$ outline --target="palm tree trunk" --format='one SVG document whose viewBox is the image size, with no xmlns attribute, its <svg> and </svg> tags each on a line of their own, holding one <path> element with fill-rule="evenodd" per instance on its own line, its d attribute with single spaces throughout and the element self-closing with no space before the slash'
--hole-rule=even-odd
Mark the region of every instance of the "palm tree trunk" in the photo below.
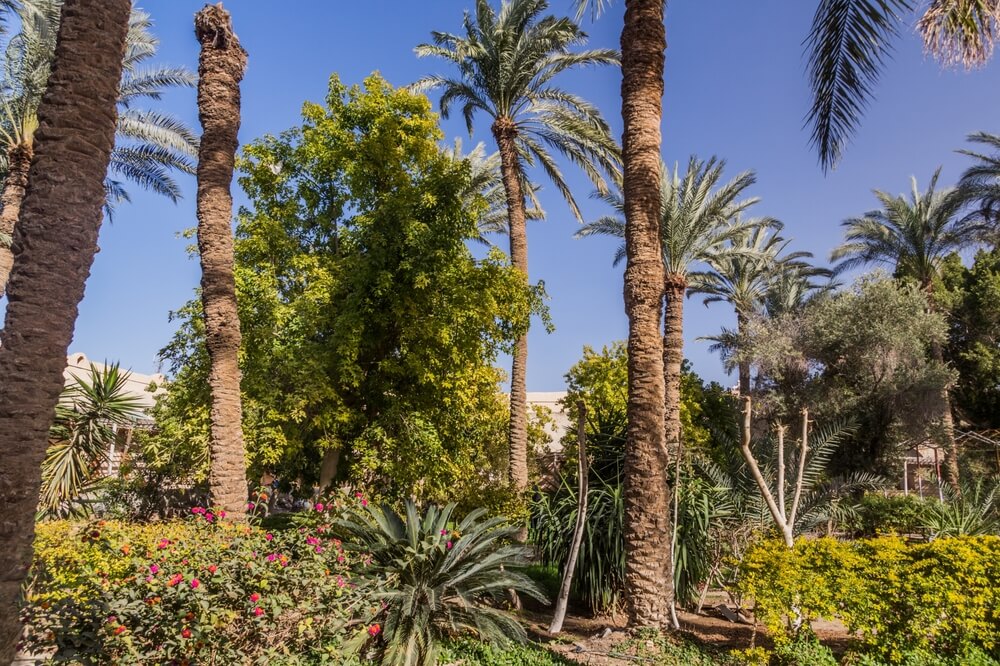
<svg viewBox="0 0 1000 666">
<path fill-rule="evenodd" d="M 680 418 L 681 398 L 680 390 L 683 359 L 683 301 L 686 290 L 686 280 L 683 275 L 667 273 L 665 277 L 665 313 L 663 325 L 663 346 L 665 397 L 665 438 L 668 455 L 679 454 L 681 442 L 681 422 Z"/>
<path fill-rule="evenodd" d="M 946 474 L 948 484 L 957 495 L 961 493 L 960 483 L 959 454 L 958 444 L 955 437 L 949 387 L 945 386 L 940 390 L 938 406 L 941 430 L 940 437 L 948 452 L 946 459 Z M 932 358 L 941 365 L 945 364 L 942 346 L 936 342 L 931 345 Z"/>
<path fill-rule="evenodd" d="M 623 295 L 629 322 L 628 355 L 628 423 L 624 475 L 625 490 L 626 594 L 630 622 L 636 626 L 668 627 L 674 589 L 669 575 L 670 529 L 670 491 L 667 481 L 668 460 L 664 426 L 665 401 L 663 355 L 660 321 L 662 315 L 664 270 L 660 244 L 660 126 L 662 106 L 665 40 L 663 0 L 627 0 L 621 40 L 622 64 L 623 168 L 623 189 L 626 224 L 626 266 Z"/>
<path fill-rule="evenodd" d="M 204 7 L 195 17 L 195 33 L 201 45 L 199 65 L 198 106 L 203 132 L 200 144 L 197 177 L 198 240 L 202 270 L 201 282 L 207 347 L 211 362 L 209 382 L 211 391 L 210 476 L 211 503 L 237 517 L 245 513 L 247 494 L 245 455 L 241 424 L 240 372 L 238 358 L 241 336 L 235 291 L 231 188 L 240 122 L 240 84 L 246 65 L 246 54 L 232 30 L 230 15 L 220 5 Z"/>
<path fill-rule="evenodd" d="M 516 148 L 516 127 L 510 119 L 498 118 L 491 127 L 500 152 L 502 177 L 505 190 L 509 223 L 510 256 L 513 267 L 522 272 L 526 285 L 528 281 L 528 265 L 525 204 L 521 183 L 520 165 Z M 519 336 L 515 344 L 512 363 L 510 401 L 509 444 L 509 479 L 516 491 L 524 491 L 528 485 L 527 450 L 528 442 L 527 423 L 526 373 L 528 349 L 527 332 Z"/>
<path fill-rule="evenodd" d="M 751 373 L 750 362 L 747 360 L 741 360 L 738 364 L 738 384 L 740 396 L 746 396 L 750 395 L 751 387 Z M 737 334 L 738 344 L 742 344 L 743 336 L 746 332 L 747 320 L 746 316 L 738 311 L 737 316 Z"/>
<path fill-rule="evenodd" d="M 32 143 L 22 142 L 11 147 L 8 153 L 8 172 L 0 199 L 1 210 L 0 215 L 0 234 L 12 238 L 20 212 L 28 180 L 28 174 L 33 154 Z M 6 287 L 14 261 L 12 248 L 0 244 L 0 298 L 4 295 Z"/>
<path fill-rule="evenodd" d="M 0 665 L 12 662 L 21 630 L 17 609 L 21 585 L 32 557 L 35 512 L 38 506 L 41 470 L 55 409 L 63 384 L 63 372 L 79 306 L 95 253 L 105 197 L 104 180 L 114 143 L 117 95 L 131 4 L 130 0 L 65 0 L 49 82 L 38 110 L 39 126 L 35 137 L 36 149 L 20 219 L 13 232 L 20 256 L 10 278 L 5 325 L 0 335 L 0 449 L 5 457 L 0 468 L 0 549 L 4 553 L 0 572 Z"/>
</svg>

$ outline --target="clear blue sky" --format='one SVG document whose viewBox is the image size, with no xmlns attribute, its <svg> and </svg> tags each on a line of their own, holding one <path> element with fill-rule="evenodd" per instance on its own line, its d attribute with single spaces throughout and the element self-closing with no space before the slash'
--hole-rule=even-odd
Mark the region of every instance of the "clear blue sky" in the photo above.
<svg viewBox="0 0 1000 666">
<path fill-rule="evenodd" d="M 979 72 L 944 71 L 922 53 L 918 37 L 907 27 L 862 127 L 839 169 L 824 177 L 801 126 L 808 102 L 801 43 L 807 32 L 815 2 L 725 0 L 711 3 L 677 0 L 669 4 L 666 22 L 668 39 L 663 151 L 667 162 L 685 161 L 690 153 L 726 158 L 730 174 L 753 167 L 759 175 L 755 193 L 764 199 L 755 212 L 781 218 L 796 248 L 811 251 L 824 260 L 840 236 L 840 220 L 873 207 L 872 187 L 903 193 L 912 174 L 924 183 L 938 165 L 944 165 L 943 182 L 953 183 L 967 162 L 954 152 L 974 130 L 1000 131 L 1000 62 Z M 443 62 L 416 59 L 411 49 L 436 30 L 458 31 L 467 0 L 368 0 L 360 2 L 230 0 L 236 31 L 250 54 L 243 90 L 242 142 L 297 125 L 303 100 L 322 101 L 331 72 L 354 84 L 376 69 L 394 84 L 403 85 L 426 73 L 447 71 Z M 142 373 L 156 368 L 156 353 L 172 336 L 166 314 L 190 298 L 199 278 L 198 262 L 188 259 L 179 231 L 195 225 L 193 178 L 182 178 L 185 198 L 178 206 L 149 194 L 134 192 L 133 203 L 121 209 L 113 225 L 105 225 L 71 349 L 98 359 L 109 358 Z M 549 186 L 541 193 L 549 218 L 529 227 L 531 278 L 545 280 L 556 331 L 548 335 L 537 325 L 530 335 L 528 390 L 560 390 L 564 374 L 586 344 L 598 346 L 626 336 L 620 268 L 610 266 L 615 242 L 608 239 L 573 240 L 577 224 Z M 191 17 L 204 3 L 189 0 L 145 1 L 161 41 L 160 62 L 196 67 L 197 47 Z M 687 308 L 685 353 L 703 377 L 735 383 L 724 375 L 719 361 L 698 338 L 734 324 L 734 315 L 726 305 L 705 306 L 691 298 Z M 566 76 L 564 85 L 597 103 L 620 135 L 619 72 L 609 69 Z M 593 46 L 617 47 L 623 2 L 616 0 L 609 14 L 587 27 Z M 169 95 L 162 106 L 197 127 L 194 90 Z M 566 168 L 590 217 L 603 211 L 587 198 L 590 188 L 570 166 Z M 454 121 L 444 124 L 449 141 L 457 135 L 470 145 L 462 125 Z M 481 118 L 475 140 L 489 140 L 487 119 Z M 570 0 L 553 0 L 553 11 L 570 12 Z"/>
</svg>

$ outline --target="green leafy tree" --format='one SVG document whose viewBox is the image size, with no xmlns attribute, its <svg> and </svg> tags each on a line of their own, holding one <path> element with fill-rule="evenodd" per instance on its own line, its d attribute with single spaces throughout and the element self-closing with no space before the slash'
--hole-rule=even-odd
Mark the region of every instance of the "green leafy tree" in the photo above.
<svg viewBox="0 0 1000 666">
<path fill-rule="evenodd" d="M 601 192 L 607 189 L 603 172 L 618 174 L 617 149 L 597 106 L 555 85 L 553 80 L 566 71 L 587 66 L 617 64 L 617 53 L 606 49 L 571 51 L 586 41 L 586 35 L 572 19 L 543 15 L 549 4 L 544 0 L 503 0 L 498 13 L 487 0 L 476 0 L 475 12 L 465 14 L 463 35 L 434 31 L 432 43 L 417 46 L 417 55 L 441 57 L 459 69 L 455 78 L 432 74 L 413 84 L 416 90 L 441 89 L 440 110 L 446 119 L 454 105 L 459 105 L 471 135 L 476 113 L 483 113 L 492 119 L 491 130 L 499 150 L 502 181 L 506 198 L 511 263 L 528 279 L 526 195 L 532 190 L 524 187 L 526 170 L 537 164 L 567 202 L 576 218 L 583 220 L 574 197 L 551 151 L 557 152 L 581 169 Z M 527 486 L 527 404 L 526 399 L 527 333 L 519 338 L 514 350 L 511 376 L 510 459 L 509 473 L 515 486 L 523 491 Z"/>
<path fill-rule="evenodd" d="M 929 306 L 936 309 L 935 288 L 942 264 L 950 254 L 978 243 L 990 228 L 985 222 L 974 216 L 960 216 L 965 200 L 960 191 L 949 188 L 941 191 L 936 188 L 940 172 L 940 167 L 932 177 L 925 191 L 920 191 L 914 177 L 910 197 L 894 196 L 882 191 L 874 191 L 882 207 L 857 218 L 845 220 L 845 243 L 832 251 L 831 260 L 840 262 L 840 270 L 871 264 L 887 264 L 893 268 L 897 277 L 912 279 L 927 293 Z M 936 409 L 939 422 L 935 436 L 947 448 L 947 479 L 954 490 L 959 490 L 958 447 L 955 438 L 949 386 L 944 386 Z M 944 360 L 943 346 L 936 341 L 929 350 L 935 361 L 941 364 Z"/>
<path fill-rule="evenodd" d="M 361 86 L 347 87 L 333 76 L 325 105 L 306 103 L 301 126 L 248 144 L 239 167 L 250 204 L 240 211 L 235 250 L 237 291 L 243 338 L 241 360 L 245 434 L 252 473 L 270 470 L 285 481 L 307 486 L 348 479 L 386 496 L 485 501 L 486 489 L 504 487 L 504 406 L 494 361 L 522 333 L 540 300 L 497 250 L 477 262 L 466 243 L 479 237 L 484 198 L 469 200 L 470 165 L 440 151 L 441 132 L 426 97 L 393 88 L 375 74 Z M 166 434 L 189 437 L 206 423 L 204 380 L 208 367 L 199 305 L 193 302 L 180 311 L 181 329 L 162 354 L 175 377 L 158 417 Z"/>
</svg>

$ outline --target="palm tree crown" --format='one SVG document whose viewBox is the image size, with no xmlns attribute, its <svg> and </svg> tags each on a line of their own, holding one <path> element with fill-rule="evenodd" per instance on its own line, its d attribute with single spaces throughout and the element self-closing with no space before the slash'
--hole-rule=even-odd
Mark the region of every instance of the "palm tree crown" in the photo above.
<svg viewBox="0 0 1000 666">
<path fill-rule="evenodd" d="M 742 172 L 727 182 L 720 185 L 726 162 L 713 157 L 706 162 L 692 155 L 685 172 L 681 177 L 676 163 L 672 172 L 665 165 L 661 167 L 661 244 L 666 274 L 678 276 L 687 276 L 691 267 L 698 262 L 705 262 L 725 251 L 727 244 L 746 231 L 748 227 L 745 223 L 733 221 L 739 214 L 758 202 L 758 197 L 739 198 L 757 179 L 752 171 Z M 596 195 L 615 210 L 614 214 L 605 216 L 584 226 L 575 236 L 606 235 L 625 239 L 624 199 L 619 191 Z M 614 262 L 617 266 L 625 257 L 625 248 L 623 243 L 616 251 Z"/>
<path fill-rule="evenodd" d="M 959 217 L 964 202 L 960 192 L 953 189 L 937 190 L 937 183 L 940 172 L 940 167 L 932 177 L 926 191 L 920 192 L 916 179 L 912 178 L 912 190 L 909 198 L 876 190 L 874 194 L 883 207 L 845 221 L 845 242 L 832 252 L 831 261 L 839 261 L 838 270 L 845 270 L 870 264 L 888 264 L 898 275 L 915 279 L 925 290 L 930 288 L 942 262 L 950 253 L 961 250 L 977 243 L 989 229 L 989 225 L 977 217 Z"/>
<path fill-rule="evenodd" d="M 158 40 L 150 31 L 152 25 L 149 14 L 135 7 L 130 18 L 119 98 L 116 147 L 113 153 L 106 184 L 109 210 L 114 204 L 130 200 L 123 181 L 128 181 L 177 201 L 180 197 L 180 188 L 171 176 L 171 169 L 194 174 L 193 156 L 197 154 L 197 136 L 183 123 L 170 115 L 135 107 L 142 99 L 159 100 L 167 88 L 194 86 L 195 76 L 184 68 L 146 65 L 158 49 Z M 60 0 L 32 0 L 21 4 L 18 11 L 21 30 L 8 41 L 3 56 L 4 66 L 0 83 L 0 142 L 5 150 L 0 150 L 0 171 L 7 172 L 7 152 L 11 147 L 26 143 L 30 145 L 37 123 L 36 112 L 47 84 L 59 22 Z"/>
<path fill-rule="evenodd" d="M 582 217 L 572 193 L 550 151 L 555 149 L 584 171 L 597 188 L 604 192 L 608 188 L 602 171 L 618 175 L 617 151 L 607 125 L 595 105 L 552 84 L 554 77 L 572 68 L 590 65 L 618 64 L 618 55 L 613 49 L 599 49 L 571 52 L 569 48 L 585 43 L 586 35 L 571 18 L 541 17 L 549 4 L 545 0 L 513 0 L 503 2 L 497 13 L 486 0 L 477 0 L 475 14 L 465 13 L 464 35 L 439 32 L 432 33 L 434 44 L 421 44 L 415 49 L 418 56 L 440 56 L 458 66 L 459 78 L 430 75 L 412 85 L 417 90 L 442 89 L 439 108 L 446 119 L 453 106 L 458 103 L 471 135 L 475 113 L 481 110 L 493 119 L 494 126 L 514 130 L 521 167 L 539 165 L 563 196 L 578 219 Z"/>
<path fill-rule="evenodd" d="M 962 150 L 958 152 L 973 158 L 976 162 L 964 172 L 959 183 L 959 195 L 965 203 L 974 205 L 975 209 L 972 214 L 980 217 L 982 221 L 996 224 L 1000 219 L 1000 135 L 979 132 L 969 136 L 968 140 L 994 150 L 992 154 L 970 150 Z"/>
</svg>

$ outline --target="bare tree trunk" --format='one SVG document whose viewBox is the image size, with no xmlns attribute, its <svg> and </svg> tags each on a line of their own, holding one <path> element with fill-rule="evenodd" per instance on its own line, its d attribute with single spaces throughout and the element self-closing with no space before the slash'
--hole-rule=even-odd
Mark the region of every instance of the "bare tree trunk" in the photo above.
<svg viewBox="0 0 1000 666">
<path fill-rule="evenodd" d="M 941 390 L 938 400 L 938 408 L 940 423 L 939 439 L 947 451 L 945 472 L 948 484 L 957 495 L 961 495 L 958 445 L 955 435 L 949 387 L 945 386 Z M 938 363 L 945 364 L 942 346 L 936 342 L 931 345 L 932 358 Z"/>
<path fill-rule="evenodd" d="M 210 475 L 209 479 L 211 503 L 236 517 L 245 515 L 247 496 L 245 454 L 241 423 L 240 372 L 238 358 L 241 336 L 235 288 L 231 188 L 240 122 L 240 84 L 245 70 L 247 56 L 232 29 L 230 15 L 219 5 L 205 7 L 195 17 L 195 33 L 200 45 L 198 98 L 199 116 L 203 129 L 200 145 L 197 175 L 198 242 L 202 269 L 202 297 L 207 347 L 211 362 L 209 382 L 211 391 Z"/>
<path fill-rule="evenodd" d="M 34 148 L 30 142 L 22 142 L 10 148 L 8 152 L 8 171 L 0 201 L 2 208 L 0 215 L 0 235 L 12 238 L 19 216 L 28 180 L 28 176 Z M 0 242 L 0 298 L 4 295 L 14 260 L 12 249 Z"/>
<path fill-rule="evenodd" d="M 794 530 L 798 509 L 800 503 L 804 480 L 805 464 L 808 451 L 809 413 L 807 408 L 803 408 L 801 412 L 802 416 L 802 428 L 799 457 L 799 462 L 794 493 L 790 515 L 788 521 L 789 526 Z M 832 531 L 832 524 L 830 528 Z"/>
<path fill-rule="evenodd" d="M 783 512 L 778 506 L 775 499 L 765 481 L 750 447 L 751 443 L 752 406 L 750 396 L 743 396 L 744 407 L 740 446 L 741 453 L 750 470 L 753 477 L 775 523 L 781 532 L 786 546 L 790 548 L 794 547 L 794 540 L 792 531 L 783 516 Z"/>
<path fill-rule="evenodd" d="M 515 124 L 509 118 L 499 118 L 492 124 L 492 132 L 497 143 L 501 159 L 501 173 L 506 196 L 509 227 L 510 259 L 513 267 L 523 273 L 524 281 L 528 285 L 528 263 L 525 202 L 516 144 L 517 132 Z M 523 492 L 528 485 L 527 450 L 528 444 L 527 417 L 526 376 L 528 348 L 527 332 L 516 340 L 512 363 L 510 400 L 509 443 L 509 480 L 516 490 Z"/>
<path fill-rule="evenodd" d="M 588 496 L 588 486 L 589 464 L 586 447 L 586 404 L 582 401 L 577 402 L 578 411 L 577 435 L 578 441 L 578 472 L 579 476 L 578 489 L 578 504 L 576 521 L 567 562 L 564 572 L 553 618 L 549 628 L 549 634 L 558 634 L 561 630 L 565 618 L 572 581 L 586 524 Z"/>
<path fill-rule="evenodd" d="M 4 553 L 0 572 L 0 665 L 12 662 L 22 627 L 17 613 L 21 584 L 31 562 L 35 513 L 39 499 L 41 469 L 56 405 L 63 386 L 63 373 L 80 302 L 96 249 L 105 195 L 103 182 L 114 143 L 117 95 L 131 4 L 130 0 L 64 0 L 49 83 L 38 110 L 39 125 L 35 137 L 36 154 L 30 170 L 19 223 L 14 228 L 14 246 L 18 259 L 10 277 L 5 325 L 0 335 L 0 449 L 5 457 L 0 468 L 0 547 Z"/>
<path fill-rule="evenodd" d="M 751 387 L 751 371 L 750 362 L 742 359 L 738 364 L 738 384 L 740 396 L 750 395 Z M 741 313 L 737 313 L 737 332 L 738 340 L 742 343 L 743 336 L 746 332 L 747 321 L 745 316 Z"/>
<path fill-rule="evenodd" d="M 624 282 L 624 300 L 629 322 L 628 355 L 628 423 L 624 473 L 625 491 L 626 597 L 630 623 L 637 626 L 667 627 L 674 594 L 669 574 L 670 520 L 670 491 L 667 480 L 669 458 L 666 447 L 664 419 L 665 400 L 663 354 L 660 321 L 662 315 L 664 270 L 660 241 L 660 157 L 664 54 L 666 47 L 663 0 L 626 0 L 622 35 L 623 194 L 626 222 L 625 239 L 627 263 Z"/>
</svg>

